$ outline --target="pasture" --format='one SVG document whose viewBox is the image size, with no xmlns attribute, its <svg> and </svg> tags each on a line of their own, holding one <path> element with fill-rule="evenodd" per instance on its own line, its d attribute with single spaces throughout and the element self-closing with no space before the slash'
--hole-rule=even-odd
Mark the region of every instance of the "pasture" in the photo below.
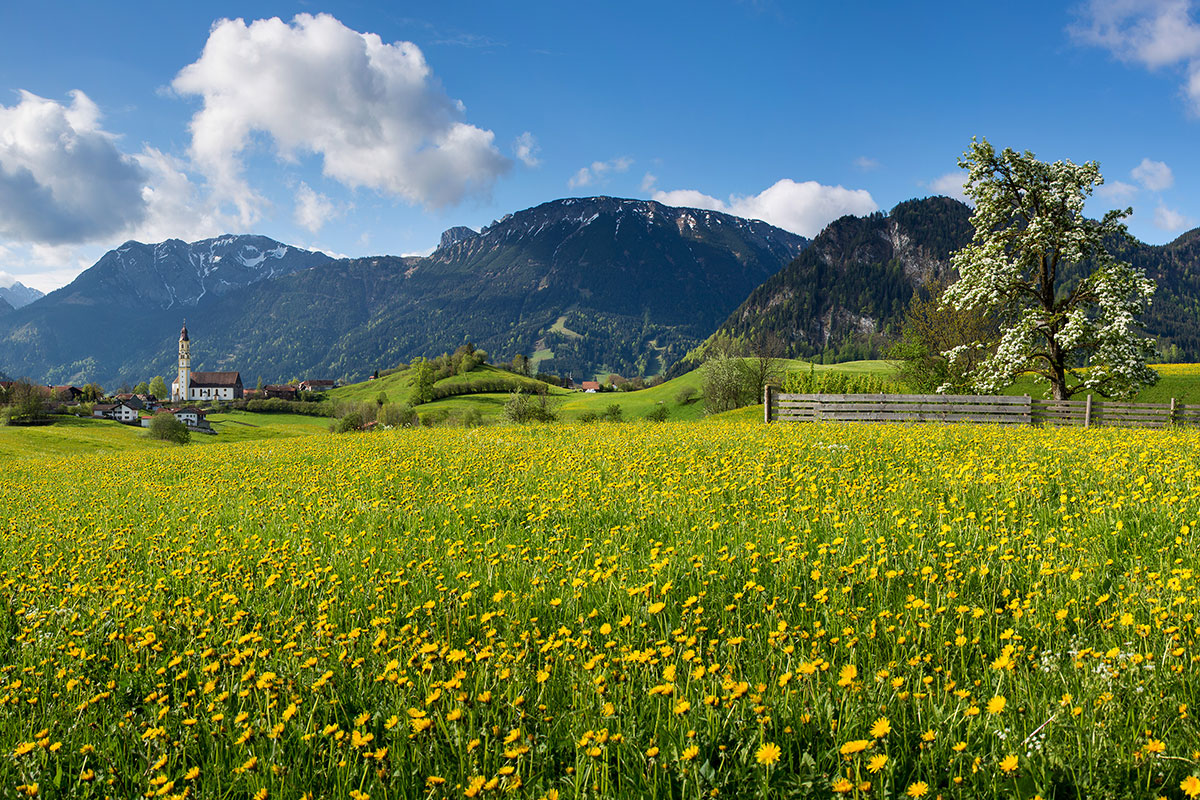
<svg viewBox="0 0 1200 800">
<path fill-rule="evenodd" d="M 698 423 L 426 429 L 96 453 L 68 459 L 12 457 L 0 490 L 0 579 L 5 587 L 4 656 L 0 671 L 0 792 L 58 797 L 746 797 L 1118 797 L 1200 795 L 1196 621 L 1200 432 L 918 426 L 766 425 L 734 416 Z"/>
</svg>

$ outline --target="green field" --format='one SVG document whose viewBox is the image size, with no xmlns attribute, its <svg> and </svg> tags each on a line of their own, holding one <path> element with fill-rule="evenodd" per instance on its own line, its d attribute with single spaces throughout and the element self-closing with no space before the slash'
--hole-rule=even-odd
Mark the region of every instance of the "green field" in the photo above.
<svg viewBox="0 0 1200 800">
<path fill-rule="evenodd" d="M 505 426 L 213 441 L 203 449 L 141 446 L 55 459 L 29 453 L 8 459 L 0 492 L 0 580 L 6 588 L 0 690 L 0 795 L 229 798 L 626 797 L 1183 797 L 1197 771 L 1200 645 L 1195 614 L 1200 603 L 1198 432 L 831 424 L 763 426 L 752 408 L 701 423 Z"/>
</svg>

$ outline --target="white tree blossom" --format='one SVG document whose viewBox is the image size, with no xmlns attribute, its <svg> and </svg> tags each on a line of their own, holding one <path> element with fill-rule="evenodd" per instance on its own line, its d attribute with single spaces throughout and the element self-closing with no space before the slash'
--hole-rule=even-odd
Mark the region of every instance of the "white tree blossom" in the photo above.
<svg viewBox="0 0 1200 800">
<path fill-rule="evenodd" d="M 944 300 L 959 309 L 979 309 L 999 315 L 1004 322 L 998 342 L 975 344 L 993 350 L 970 375 L 977 391 L 994 393 L 1023 373 L 1032 373 L 1048 381 L 1051 397 L 1065 399 L 1078 392 L 1093 391 L 1105 396 L 1127 397 L 1159 377 L 1145 362 L 1156 353 L 1155 342 L 1141 335 L 1138 320 L 1150 301 L 1156 286 L 1141 270 L 1114 257 L 1107 249 L 1130 236 L 1121 220 L 1132 212 L 1113 210 L 1097 221 L 1083 215 L 1085 200 L 1103 180 L 1097 163 L 1040 162 L 1032 154 L 1006 149 L 999 155 L 986 140 L 974 141 L 958 164 L 969 171 L 964 192 L 975 201 L 973 241 L 951 257 L 961 279 L 947 289 Z M 943 353 L 950 360 L 961 357 L 967 347 Z"/>
</svg>

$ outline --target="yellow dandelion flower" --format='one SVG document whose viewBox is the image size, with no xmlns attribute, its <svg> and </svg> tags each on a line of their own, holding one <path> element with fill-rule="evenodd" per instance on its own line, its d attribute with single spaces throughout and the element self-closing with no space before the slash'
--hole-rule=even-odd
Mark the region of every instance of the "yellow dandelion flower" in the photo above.
<svg viewBox="0 0 1200 800">
<path fill-rule="evenodd" d="M 890 722 L 887 717 L 880 717 L 874 722 L 869 731 L 870 736 L 877 739 L 886 736 L 891 730 Z"/>
<path fill-rule="evenodd" d="M 839 752 L 843 755 L 852 755 L 868 749 L 871 745 L 870 740 L 851 740 L 842 745 Z"/>
<path fill-rule="evenodd" d="M 905 793 L 908 797 L 915 798 L 919 798 L 924 796 L 929 792 L 929 787 L 927 783 L 923 781 L 916 781 L 908 786 Z"/>
<path fill-rule="evenodd" d="M 987 712 L 994 715 L 1002 713 L 1006 705 L 1006 698 L 1001 695 L 992 697 L 987 703 L 986 708 Z"/>
<path fill-rule="evenodd" d="M 869 772 L 874 773 L 878 773 L 886 764 L 888 760 L 888 756 L 885 754 L 878 754 L 869 759 L 867 766 Z"/>
<path fill-rule="evenodd" d="M 1190 775 L 1181 781 L 1180 788 L 1188 798 L 1193 798 L 1200 797 L 1200 778 L 1194 775 Z"/>
<path fill-rule="evenodd" d="M 1000 770 L 1006 774 L 1011 773 L 1016 770 L 1019 762 L 1018 756 L 1014 754 L 1010 754 L 1000 761 L 999 766 Z"/>
<path fill-rule="evenodd" d="M 831 788 L 834 793 L 841 794 L 848 794 L 854 790 L 854 784 L 842 776 L 832 783 Z"/>
<path fill-rule="evenodd" d="M 755 754 L 755 758 L 758 763 L 762 765 L 769 766 L 775 764 L 780 758 L 782 753 L 780 748 L 776 743 L 767 742 L 760 745 Z"/>
<path fill-rule="evenodd" d="M 680 754 L 679 759 L 681 761 L 690 761 L 696 758 L 699 753 L 699 748 L 695 745 L 690 745 Z"/>
</svg>

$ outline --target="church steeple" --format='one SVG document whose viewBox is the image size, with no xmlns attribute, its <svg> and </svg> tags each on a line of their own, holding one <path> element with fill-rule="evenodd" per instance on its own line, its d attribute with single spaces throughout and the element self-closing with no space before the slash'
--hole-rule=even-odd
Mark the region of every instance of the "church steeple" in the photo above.
<svg viewBox="0 0 1200 800">
<path fill-rule="evenodd" d="M 172 400 L 185 402 L 190 400 L 190 341 L 185 320 L 180 334 L 178 354 L 178 376 L 173 387 Z"/>
</svg>

